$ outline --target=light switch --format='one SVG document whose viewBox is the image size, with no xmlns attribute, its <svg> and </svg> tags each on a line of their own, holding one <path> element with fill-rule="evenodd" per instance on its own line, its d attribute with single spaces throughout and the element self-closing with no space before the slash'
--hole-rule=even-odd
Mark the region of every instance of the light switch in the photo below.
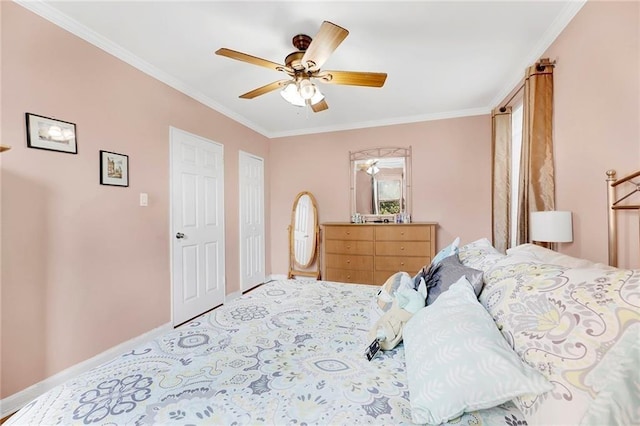
<svg viewBox="0 0 640 426">
<path fill-rule="evenodd" d="M 140 206 L 148 206 L 148 194 L 146 193 L 140 193 Z"/>
</svg>

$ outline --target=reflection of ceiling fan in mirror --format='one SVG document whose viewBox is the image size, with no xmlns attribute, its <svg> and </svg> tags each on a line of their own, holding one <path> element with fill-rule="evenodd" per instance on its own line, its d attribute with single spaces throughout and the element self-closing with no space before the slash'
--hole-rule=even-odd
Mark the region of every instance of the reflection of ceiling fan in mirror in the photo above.
<svg viewBox="0 0 640 426">
<path fill-rule="evenodd" d="M 331 84 L 376 87 L 382 87 L 387 77 L 386 73 L 346 71 L 321 71 L 321 67 L 333 52 L 348 35 L 348 30 L 324 20 L 319 31 L 313 40 L 308 35 L 300 34 L 293 37 L 292 43 L 298 50 L 288 55 L 285 59 L 285 65 L 283 65 L 233 50 L 222 48 L 214 52 L 218 55 L 283 72 L 291 78 L 276 81 L 243 94 L 240 98 L 251 99 L 281 88 L 281 94 L 285 100 L 294 105 L 299 106 L 309 105 L 315 113 L 326 110 L 328 106 L 322 94 L 312 80 L 316 79 L 324 83 Z"/>
<path fill-rule="evenodd" d="M 373 175 L 377 174 L 380 170 L 376 164 L 380 161 L 377 159 L 369 159 L 364 162 L 358 163 L 357 166 L 358 167 L 360 171 L 364 171 L 368 174 L 373 176 Z"/>
</svg>

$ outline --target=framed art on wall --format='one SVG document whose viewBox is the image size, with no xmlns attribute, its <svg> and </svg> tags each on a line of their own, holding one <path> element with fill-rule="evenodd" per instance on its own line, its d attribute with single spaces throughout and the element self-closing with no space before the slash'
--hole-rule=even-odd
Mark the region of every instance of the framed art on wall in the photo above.
<svg viewBox="0 0 640 426">
<path fill-rule="evenodd" d="M 107 185 L 129 187 L 129 159 L 127 155 L 100 150 L 100 185 Z"/>
<path fill-rule="evenodd" d="M 77 154 L 76 124 L 30 113 L 26 113 L 27 141 L 27 146 L 31 148 L 43 149 L 68 153 Z"/>
</svg>

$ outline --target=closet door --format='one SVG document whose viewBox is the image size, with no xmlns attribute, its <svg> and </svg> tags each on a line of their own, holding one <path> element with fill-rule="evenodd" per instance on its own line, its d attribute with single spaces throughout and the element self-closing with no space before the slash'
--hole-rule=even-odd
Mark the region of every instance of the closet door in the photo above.
<svg viewBox="0 0 640 426">
<path fill-rule="evenodd" d="M 264 213 L 264 160 L 254 155 L 240 151 L 239 155 L 240 209 L 240 267 L 241 291 L 246 291 L 265 281 L 265 236 Z"/>
<path fill-rule="evenodd" d="M 223 145 L 171 127 L 170 134 L 171 204 L 172 310 L 173 325 L 176 326 L 209 310 L 223 303 L 225 295 L 224 191 Z"/>
</svg>

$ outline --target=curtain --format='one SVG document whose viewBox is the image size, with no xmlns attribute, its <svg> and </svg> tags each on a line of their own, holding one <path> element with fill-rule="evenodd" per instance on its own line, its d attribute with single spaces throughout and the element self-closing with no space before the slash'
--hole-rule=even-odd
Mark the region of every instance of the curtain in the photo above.
<svg viewBox="0 0 640 426">
<path fill-rule="evenodd" d="M 553 129 L 553 66 L 548 59 L 542 59 L 540 62 L 528 68 L 525 76 L 523 106 L 523 134 L 520 170 L 518 210 L 518 227 L 517 244 L 529 242 L 529 213 L 534 211 L 555 210 L 555 197 L 553 143 L 552 137 Z"/>
<path fill-rule="evenodd" d="M 492 230 L 493 246 L 503 253 L 509 246 L 510 239 L 511 167 L 512 121 L 512 112 L 511 107 L 495 109 L 492 113 Z"/>
</svg>

